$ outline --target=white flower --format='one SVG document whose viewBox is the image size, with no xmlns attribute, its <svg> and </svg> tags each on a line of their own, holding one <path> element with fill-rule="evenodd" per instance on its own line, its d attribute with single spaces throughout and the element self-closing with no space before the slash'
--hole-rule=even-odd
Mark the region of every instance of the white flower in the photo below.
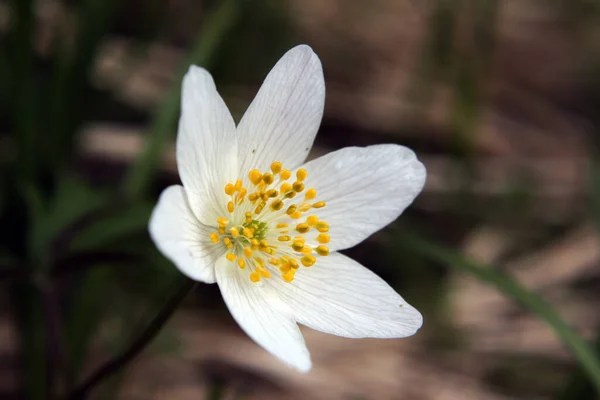
<svg viewBox="0 0 600 400">
<path fill-rule="evenodd" d="M 183 186 L 172 186 L 164 190 L 152 215 L 149 230 L 159 250 L 191 279 L 211 283 L 217 282 L 231 314 L 246 333 L 269 352 L 300 371 L 310 371 L 311 359 L 297 323 L 331 334 L 353 338 L 398 338 L 413 335 L 422 326 L 422 316 L 376 274 L 337 251 L 354 246 L 397 218 L 423 188 L 426 171 L 411 150 L 396 144 L 344 148 L 304 164 L 320 124 L 324 107 L 325 89 L 322 68 L 318 57 L 305 45 L 294 48 L 285 54 L 270 72 L 257 95 L 237 127 L 216 88 L 211 75 L 204 69 L 192 66 L 183 81 L 182 108 L 177 141 L 177 163 Z"/>
</svg>

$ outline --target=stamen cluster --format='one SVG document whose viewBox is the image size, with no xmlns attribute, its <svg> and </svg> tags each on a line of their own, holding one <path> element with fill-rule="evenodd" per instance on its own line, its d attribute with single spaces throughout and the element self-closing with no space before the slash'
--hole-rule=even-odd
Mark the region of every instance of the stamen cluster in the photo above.
<svg viewBox="0 0 600 400">
<path fill-rule="evenodd" d="M 329 224 L 310 212 L 326 206 L 324 201 L 309 202 L 315 198 L 317 193 L 314 188 L 305 189 L 305 181 L 309 173 L 303 168 L 296 171 L 296 180 L 290 183 L 291 171 L 282 168 L 282 162 L 272 162 L 269 171 L 262 173 L 255 168 L 248 173 L 248 188 L 244 187 L 243 181 L 239 179 L 234 183 L 228 183 L 223 190 L 230 198 L 227 204 L 228 217 L 217 218 L 218 230 L 210 234 L 210 238 L 213 243 L 222 243 L 228 250 L 226 257 L 228 261 L 234 262 L 243 270 L 249 269 L 249 277 L 252 282 L 258 282 L 263 278 L 271 278 L 271 270 L 278 269 L 286 282 L 292 282 L 300 265 L 310 267 L 317 263 L 317 256 L 326 256 L 330 253 L 326 244 L 330 242 Z"/>
</svg>

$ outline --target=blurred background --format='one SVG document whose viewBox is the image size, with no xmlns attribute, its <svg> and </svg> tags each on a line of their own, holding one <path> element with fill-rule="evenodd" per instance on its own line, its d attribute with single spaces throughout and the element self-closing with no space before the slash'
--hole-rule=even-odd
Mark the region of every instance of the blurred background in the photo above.
<svg viewBox="0 0 600 400">
<path fill-rule="evenodd" d="M 161 189 L 178 181 L 173 148 L 179 109 L 179 85 L 190 62 L 212 71 L 219 90 L 238 121 L 269 70 L 284 52 L 298 43 L 308 43 L 322 59 L 327 89 L 325 116 L 310 158 L 343 147 L 396 142 L 414 149 L 428 169 L 428 181 L 422 194 L 397 222 L 346 253 L 378 273 L 424 314 L 425 324 L 416 336 L 403 340 L 350 340 L 303 329 L 315 365 L 311 374 L 300 375 L 267 354 L 242 332 L 226 310 L 216 285 L 200 284 L 141 355 L 89 392 L 97 399 L 482 399 L 596 399 L 577 361 L 599 350 L 600 296 L 600 173 L 597 150 L 600 112 L 600 2 L 593 0 L 78 0 L 0 0 L 0 399 L 60 399 L 138 336 L 185 279 L 153 246 L 146 231 L 148 218 Z M 515 282 L 545 298 L 565 321 L 591 344 L 576 357 L 555 334 L 556 322 L 511 285 Z M 480 263 L 475 275 L 468 260 Z"/>
</svg>

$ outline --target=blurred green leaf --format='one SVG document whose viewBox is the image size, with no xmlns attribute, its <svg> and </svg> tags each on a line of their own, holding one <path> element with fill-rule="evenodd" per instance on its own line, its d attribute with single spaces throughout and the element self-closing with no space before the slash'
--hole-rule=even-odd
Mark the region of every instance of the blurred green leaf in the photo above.
<svg viewBox="0 0 600 400">
<path fill-rule="evenodd" d="M 488 266 L 480 265 L 466 259 L 458 253 L 433 243 L 423 238 L 413 234 L 402 234 L 401 237 L 405 244 L 425 257 L 474 276 L 483 282 L 496 288 L 505 295 L 516 301 L 533 313 L 547 324 L 570 350 L 573 355 L 577 359 L 598 393 L 600 393 L 600 362 L 589 345 L 562 318 L 553 307 L 537 294 L 528 290 L 519 283 L 506 275 Z"/>
<path fill-rule="evenodd" d="M 81 182 L 71 178 L 63 178 L 58 183 L 54 196 L 46 206 L 39 191 L 33 187 L 28 187 L 25 195 L 27 199 L 31 215 L 30 242 L 30 255 L 35 258 L 37 262 L 43 263 L 51 244 L 65 229 L 86 215 L 106 204 L 108 198 L 107 194 L 94 190 Z"/>
<path fill-rule="evenodd" d="M 72 252 L 80 252 L 97 250 L 112 243 L 119 241 L 133 234 L 146 230 L 153 207 L 153 205 L 146 203 L 135 203 L 105 217 L 92 222 L 85 227 L 78 231 L 76 236 L 70 242 L 68 250 Z"/>
<path fill-rule="evenodd" d="M 19 173 L 24 179 L 32 180 L 37 162 L 35 155 L 36 141 L 36 123 L 38 119 L 36 103 L 34 75 L 33 70 L 33 46 L 34 20 L 34 0 L 12 0 L 10 4 L 15 23 L 9 33 L 8 45 L 9 45 L 7 61 L 10 72 L 10 95 L 12 100 L 8 103 L 12 105 L 12 123 L 19 154 Z"/>
<path fill-rule="evenodd" d="M 16 325 L 20 347 L 20 355 L 22 359 L 24 392 L 29 400 L 47 400 L 47 386 L 46 355 L 42 310 L 42 302 L 41 295 L 34 286 L 28 283 L 18 283 L 13 285 L 10 292 L 12 305 L 13 315 Z"/>
<path fill-rule="evenodd" d="M 223 38 L 231 29 L 239 17 L 238 0 L 224 0 L 208 17 L 193 47 L 181 68 L 175 84 L 166 97 L 157 112 L 147 137 L 145 145 L 127 177 L 125 190 L 130 197 L 138 197 L 144 194 L 150 184 L 154 174 L 159 165 L 159 158 L 169 139 L 174 131 L 178 115 L 181 90 L 181 82 L 190 64 L 194 64 L 209 68 Z"/>
<path fill-rule="evenodd" d="M 84 273 L 76 287 L 75 293 L 73 293 L 68 312 L 65 330 L 71 359 L 71 378 L 75 381 L 79 379 L 88 353 L 90 344 L 94 334 L 97 334 L 99 325 L 102 321 L 107 304 L 106 299 L 107 294 L 111 292 L 112 265 L 99 265 Z"/>
<path fill-rule="evenodd" d="M 48 159 L 52 167 L 61 165 L 68 161 L 77 130 L 82 120 L 82 106 L 86 103 L 82 98 L 100 42 L 108 30 L 121 2 L 117 0 L 84 0 L 78 9 L 77 22 L 77 35 L 75 41 L 75 46 L 59 46 L 64 43 L 56 43 L 57 52 L 50 90 L 47 97 L 48 111 L 46 117 L 48 121 L 49 132 L 44 136 Z"/>
</svg>

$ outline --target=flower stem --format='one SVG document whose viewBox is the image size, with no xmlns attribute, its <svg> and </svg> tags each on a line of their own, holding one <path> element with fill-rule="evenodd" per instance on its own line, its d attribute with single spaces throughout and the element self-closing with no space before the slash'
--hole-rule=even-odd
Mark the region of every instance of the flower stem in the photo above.
<svg viewBox="0 0 600 400">
<path fill-rule="evenodd" d="M 188 294 L 196 287 L 197 283 L 191 280 L 187 280 L 182 286 L 167 302 L 141 335 L 121 354 L 107 362 L 94 373 L 83 383 L 77 388 L 64 398 L 67 400 L 77 400 L 86 398 L 91 390 L 100 383 L 108 378 L 134 359 L 153 340 L 173 314 Z"/>
<path fill-rule="evenodd" d="M 429 258 L 475 276 L 483 282 L 495 287 L 505 295 L 513 299 L 528 309 L 546 323 L 569 349 L 574 356 L 579 362 L 582 369 L 597 392 L 600 393 L 600 363 L 593 350 L 583 338 L 569 325 L 565 322 L 552 305 L 547 302 L 540 296 L 524 287 L 518 282 L 491 267 L 481 265 L 466 259 L 459 254 L 415 235 L 403 234 L 402 238 L 406 244 L 416 251 Z"/>
</svg>

